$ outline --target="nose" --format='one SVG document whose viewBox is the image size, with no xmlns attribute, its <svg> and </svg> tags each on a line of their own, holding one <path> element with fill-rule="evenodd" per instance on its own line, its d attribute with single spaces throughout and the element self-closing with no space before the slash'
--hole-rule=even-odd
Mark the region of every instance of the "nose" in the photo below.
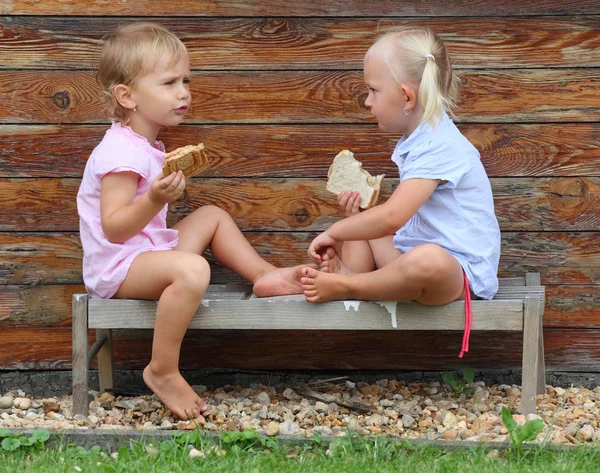
<svg viewBox="0 0 600 473">
<path fill-rule="evenodd" d="M 372 96 L 371 92 L 369 92 L 365 101 L 365 106 L 370 109 L 371 109 L 372 105 Z"/>
<path fill-rule="evenodd" d="M 180 100 L 184 100 L 188 98 L 190 94 L 190 92 L 188 87 L 186 84 L 182 84 L 179 88 L 178 93 L 178 97 Z"/>
</svg>

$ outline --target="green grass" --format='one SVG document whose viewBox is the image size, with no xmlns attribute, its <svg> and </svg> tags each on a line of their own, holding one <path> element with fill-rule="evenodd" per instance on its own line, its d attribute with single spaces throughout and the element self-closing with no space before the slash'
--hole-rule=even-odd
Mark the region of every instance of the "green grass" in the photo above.
<svg viewBox="0 0 600 473">
<path fill-rule="evenodd" d="M 171 472 L 315 472 L 357 473 L 376 472 L 475 472 L 479 473 L 494 472 L 550 473 L 555 472 L 600 472 L 600 446 L 552 450 L 539 448 L 522 450 L 494 451 L 490 456 L 490 451 L 479 447 L 456 450 L 445 450 L 425 445 L 414 446 L 384 438 L 361 438 L 354 435 L 336 439 L 330 444 L 317 440 L 295 447 L 283 445 L 273 439 L 266 439 L 250 434 L 223 435 L 220 439 L 208 439 L 199 432 L 193 432 L 176 439 L 150 445 L 146 442 L 137 442 L 129 448 L 121 447 L 116 458 L 96 447 L 89 450 L 73 446 L 62 446 L 51 448 L 36 446 L 19 448 L 11 452 L 0 450 L 0 472 L 5 473 L 34 472 L 38 473 L 77 472 L 93 473 L 100 472 L 122 473 Z M 190 458 L 189 453 L 191 446 L 205 453 L 205 458 Z"/>
</svg>

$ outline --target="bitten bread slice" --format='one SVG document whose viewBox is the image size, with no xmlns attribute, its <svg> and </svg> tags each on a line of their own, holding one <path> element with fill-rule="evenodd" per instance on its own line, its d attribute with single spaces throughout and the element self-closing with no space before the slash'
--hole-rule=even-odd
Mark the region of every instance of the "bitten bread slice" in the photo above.
<svg viewBox="0 0 600 473">
<path fill-rule="evenodd" d="M 344 191 L 350 190 L 359 192 L 361 198 L 360 207 L 364 209 L 369 208 L 375 205 L 379 196 L 381 183 L 385 175 L 384 174 L 373 177 L 366 170 L 362 169 L 362 163 L 355 159 L 353 153 L 348 150 L 343 150 L 335 157 L 333 162 L 329 169 L 328 175 L 327 190 L 337 195 Z"/>
<path fill-rule="evenodd" d="M 165 177 L 174 172 L 181 170 L 186 178 L 188 178 L 196 175 L 208 166 L 208 161 L 203 143 L 199 143 L 198 145 L 189 145 L 182 147 L 176 149 L 165 156 L 165 160 L 163 166 L 163 174 Z"/>
</svg>

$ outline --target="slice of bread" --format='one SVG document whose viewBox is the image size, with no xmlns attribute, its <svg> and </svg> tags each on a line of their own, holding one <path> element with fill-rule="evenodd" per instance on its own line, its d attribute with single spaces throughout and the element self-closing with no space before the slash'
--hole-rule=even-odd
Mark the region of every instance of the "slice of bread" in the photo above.
<svg viewBox="0 0 600 473">
<path fill-rule="evenodd" d="M 165 160 L 163 166 L 163 176 L 167 176 L 173 172 L 181 170 L 186 178 L 188 178 L 196 175 L 201 171 L 208 167 L 208 161 L 203 142 L 196 145 L 189 145 L 182 147 L 176 149 L 165 156 Z"/>
<path fill-rule="evenodd" d="M 344 191 L 350 190 L 359 192 L 361 198 L 360 207 L 366 209 L 375 205 L 379 196 L 381 183 L 385 175 L 372 176 L 366 170 L 362 169 L 362 163 L 355 159 L 353 153 L 348 150 L 342 150 L 335 158 L 329 169 L 328 175 L 327 190 L 337 195 Z"/>
</svg>

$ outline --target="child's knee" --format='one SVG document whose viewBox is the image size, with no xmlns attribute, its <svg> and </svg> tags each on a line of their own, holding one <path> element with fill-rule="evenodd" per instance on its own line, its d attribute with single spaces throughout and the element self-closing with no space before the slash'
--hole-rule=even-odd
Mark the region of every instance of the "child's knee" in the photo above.
<svg viewBox="0 0 600 473">
<path fill-rule="evenodd" d="M 203 206 L 195 211 L 201 214 L 204 220 L 209 219 L 215 221 L 220 221 L 224 219 L 228 220 L 232 220 L 232 217 L 224 210 L 214 205 L 207 205 Z"/>
<path fill-rule="evenodd" d="M 445 279 L 454 272 L 460 272 L 460 265 L 456 259 L 445 250 L 439 246 L 434 244 L 425 244 L 415 248 L 403 255 L 403 265 L 408 270 L 413 272 L 415 277 L 430 281 L 438 279 Z"/>
<path fill-rule="evenodd" d="M 176 275 L 176 282 L 179 286 L 191 291 L 204 293 L 210 281 L 210 268 L 209 264 L 205 258 L 199 255 L 190 254 L 181 262 Z"/>
</svg>

